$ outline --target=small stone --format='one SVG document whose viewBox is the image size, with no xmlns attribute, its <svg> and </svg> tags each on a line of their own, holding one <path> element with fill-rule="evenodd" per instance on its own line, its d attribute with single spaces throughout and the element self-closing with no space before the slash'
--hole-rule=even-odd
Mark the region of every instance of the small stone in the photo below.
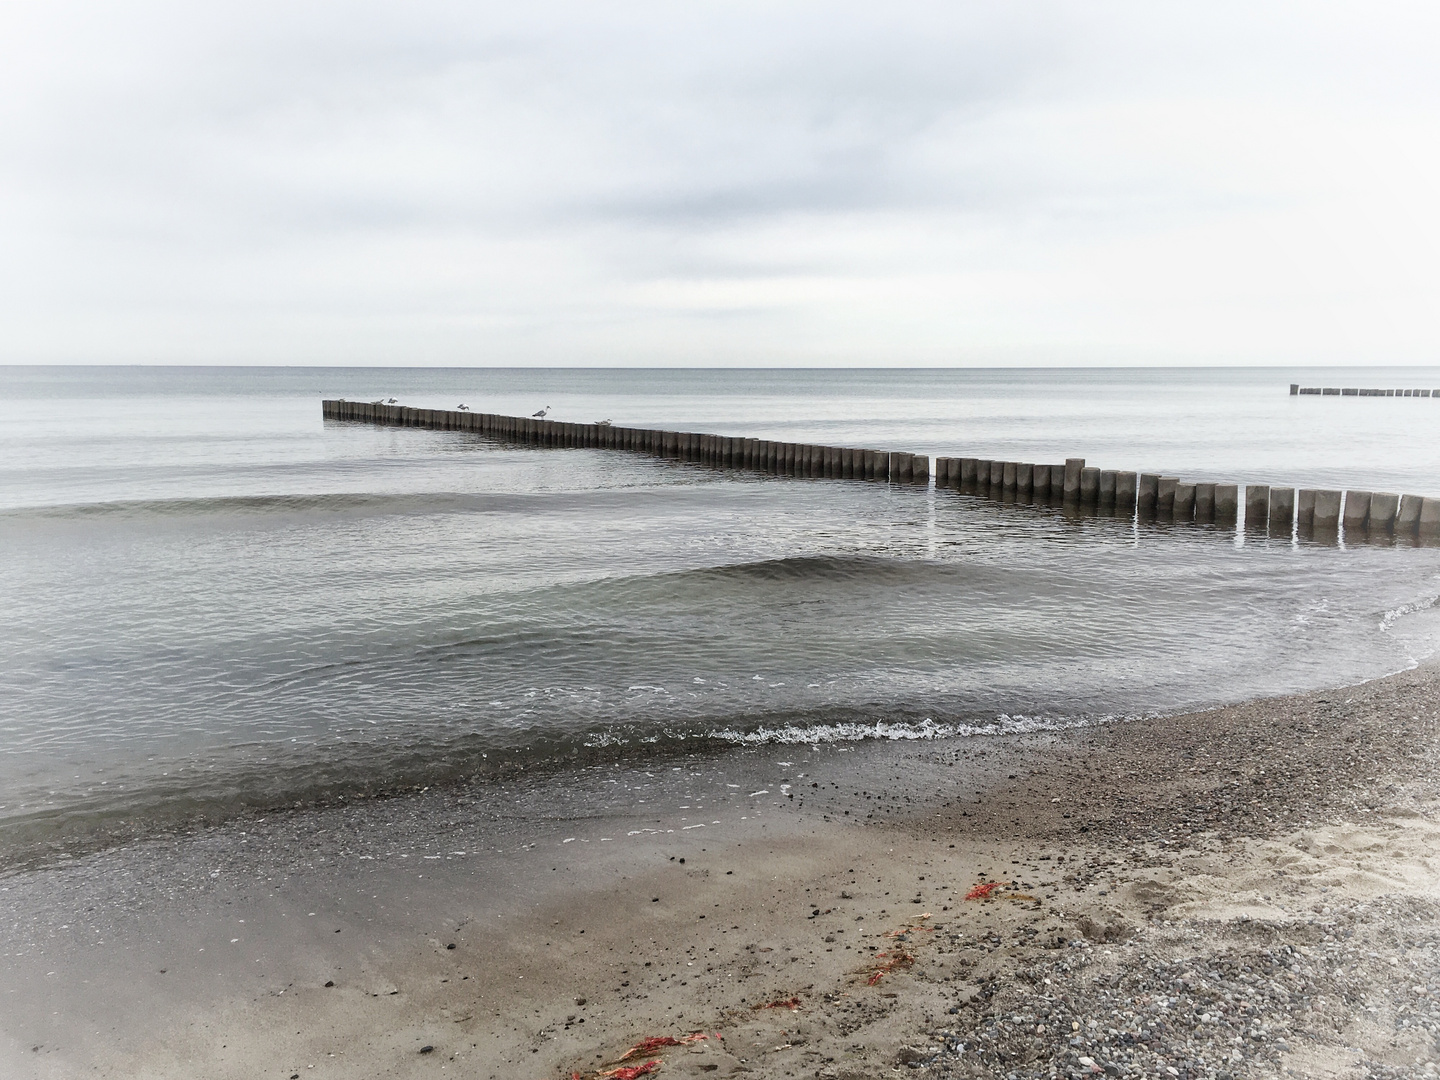
<svg viewBox="0 0 1440 1080">
<path fill-rule="evenodd" d="M 434 1049 L 433 1045 L 428 1044 L 421 1047 L 419 1051 L 420 1055 L 432 1053 Z"/>
<path fill-rule="evenodd" d="M 577 997 L 575 1000 L 575 1006 L 585 1006 L 587 999 L 583 997 Z"/>
</svg>

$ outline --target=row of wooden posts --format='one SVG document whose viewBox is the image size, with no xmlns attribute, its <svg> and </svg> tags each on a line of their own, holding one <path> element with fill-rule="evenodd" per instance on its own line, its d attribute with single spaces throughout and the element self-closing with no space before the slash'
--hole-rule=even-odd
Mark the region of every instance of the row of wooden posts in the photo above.
<svg viewBox="0 0 1440 1080">
<path fill-rule="evenodd" d="M 942 457 L 935 460 L 936 486 L 997 498 L 1054 502 L 1106 508 L 1179 522 L 1236 524 L 1243 490 L 1238 484 L 1192 482 L 1169 476 L 1086 467 L 1084 459 L 1067 459 L 1064 465 L 1008 462 L 983 459 Z M 1313 489 L 1249 484 L 1243 487 L 1245 529 L 1289 535 L 1294 527 L 1303 531 L 1336 532 L 1342 523 L 1348 534 L 1362 531 L 1372 535 L 1440 537 L 1440 499 L 1362 490 Z"/>
<path fill-rule="evenodd" d="M 326 399 L 322 414 L 329 419 L 354 420 L 446 430 L 464 430 L 541 446 L 602 448 L 634 451 L 726 468 L 744 469 L 780 475 L 867 480 L 929 485 L 929 456 L 909 453 L 825 446 L 709 434 L 627 427 L 605 423 L 585 424 L 466 411 L 409 408 L 405 406 Z"/>
<path fill-rule="evenodd" d="M 1440 399 L 1440 389 L 1419 389 L 1415 388 L 1401 389 L 1360 388 L 1356 387 L 1303 387 L 1298 384 L 1290 384 L 1290 395 L 1392 397 L 1419 397 Z"/>
<path fill-rule="evenodd" d="M 340 400 L 323 401 L 324 418 L 446 430 L 461 430 L 541 446 L 603 448 L 640 452 L 725 468 L 744 469 L 780 475 L 880 481 L 922 485 L 930 483 L 930 457 L 902 452 L 848 448 L 594 423 L 586 424 L 458 410 L 423 409 L 373 402 Z M 1184 481 L 1175 477 L 1089 467 L 1082 458 L 1067 459 L 1064 464 L 1041 464 L 939 456 L 934 463 L 935 487 L 995 498 L 1103 508 L 1179 522 L 1235 524 L 1242 499 L 1240 485 Z M 1361 490 L 1301 489 L 1249 484 L 1243 490 L 1246 529 L 1289 535 L 1293 528 L 1320 533 L 1339 530 L 1382 535 L 1440 537 L 1440 499 Z"/>
</svg>

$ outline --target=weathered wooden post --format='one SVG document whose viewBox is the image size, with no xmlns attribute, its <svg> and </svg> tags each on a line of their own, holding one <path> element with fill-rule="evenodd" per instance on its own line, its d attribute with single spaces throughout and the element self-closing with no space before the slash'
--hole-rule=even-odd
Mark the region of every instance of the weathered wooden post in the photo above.
<svg viewBox="0 0 1440 1080">
<path fill-rule="evenodd" d="M 1384 492 L 1375 492 L 1371 496 L 1367 528 L 1373 534 L 1388 533 L 1393 529 L 1399 504 L 1399 494 Z"/>
<path fill-rule="evenodd" d="M 975 487 L 977 494 L 986 495 L 989 491 L 992 462 L 990 459 L 976 459 L 976 466 L 977 474 Z"/>
<path fill-rule="evenodd" d="M 1367 491 L 1347 490 L 1345 494 L 1343 514 L 1343 520 L 1346 531 L 1361 531 L 1367 527 L 1372 492 Z"/>
<path fill-rule="evenodd" d="M 1440 537 L 1440 499 L 1432 497 L 1425 497 L 1421 505 L 1418 524 L 1418 534 L 1421 538 L 1430 539 Z"/>
<path fill-rule="evenodd" d="M 1291 533 L 1295 515 L 1295 488 L 1278 488 L 1272 487 L 1270 491 L 1269 530 L 1275 534 L 1287 535 Z"/>
<path fill-rule="evenodd" d="M 889 472 L 889 477 L 892 482 L 901 483 L 910 483 L 913 479 L 913 464 L 908 454 L 893 452 L 889 454 L 890 467 Z"/>
<path fill-rule="evenodd" d="M 1208 482 L 1198 482 L 1195 487 L 1195 501 L 1194 520 L 1198 523 L 1212 523 L 1215 519 L 1216 485 Z"/>
<path fill-rule="evenodd" d="M 1001 464 L 1001 488 L 1002 494 L 1014 495 L 1016 489 L 1017 471 L 1017 463 L 1008 461 Z"/>
<path fill-rule="evenodd" d="M 1084 459 L 1076 458 L 1068 458 L 1065 463 L 1063 494 L 1064 502 L 1077 502 L 1080 498 L 1081 473 L 1085 466 Z"/>
<path fill-rule="evenodd" d="M 1048 500 L 1050 493 L 1050 465 L 1037 464 L 1032 467 L 1032 497 L 1037 501 Z"/>
<path fill-rule="evenodd" d="M 1215 484 L 1215 520 L 1217 524 L 1230 525 L 1236 522 L 1239 511 L 1239 490 L 1237 484 Z"/>
<path fill-rule="evenodd" d="M 1401 495 L 1395 521 L 1395 532 L 1397 536 L 1413 536 L 1417 534 L 1422 507 L 1424 500 L 1419 496 L 1409 495 Z"/>
<path fill-rule="evenodd" d="M 1098 496 L 1099 506 L 1108 507 L 1115 505 L 1117 474 L 1115 470 L 1101 470 L 1099 474 L 1099 483 Z"/>
<path fill-rule="evenodd" d="M 972 492 L 976 489 L 977 477 L 978 459 L 968 457 L 960 458 L 960 490 L 968 492 Z"/>
<path fill-rule="evenodd" d="M 1052 503 L 1063 501 L 1066 466 L 1059 464 L 1051 464 L 1050 469 L 1050 477 L 1049 498 Z"/>
<path fill-rule="evenodd" d="M 1156 509 L 1158 514 L 1162 516 L 1172 516 L 1174 508 L 1174 499 L 1178 478 L 1162 476 L 1158 478 Z"/>
<path fill-rule="evenodd" d="M 1247 484 L 1245 490 L 1245 527 L 1248 532 L 1268 531 L 1271 490 L 1269 486 L 1263 485 Z"/>
<path fill-rule="evenodd" d="M 989 496 L 994 499 L 999 499 L 1003 496 L 1004 465 L 1003 461 L 992 460 L 990 466 Z"/>
<path fill-rule="evenodd" d="M 928 487 L 930 480 L 930 459 L 928 455 L 911 455 L 911 466 L 912 480 L 914 484 Z"/>
<path fill-rule="evenodd" d="M 1307 531 L 1314 528 L 1314 513 L 1316 501 L 1316 489 L 1299 489 L 1296 494 L 1296 525 L 1298 529 Z"/>
<path fill-rule="evenodd" d="M 1086 467 L 1081 469 L 1080 478 L 1079 503 L 1088 506 L 1097 506 L 1099 491 L 1099 477 L 1100 471 L 1098 467 Z"/>
<path fill-rule="evenodd" d="M 1316 489 L 1314 493 L 1314 505 L 1312 523 L 1314 530 L 1324 532 L 1337 531 L 1340 523 L 1342 500 L 1342 494 L 1339 490 Z"/>
<path fill-rule="evenodd" d="M 1138 473 L 1131 471 L 1118 471 L 1116 475 L 1115 502 L 1116 508 L 1127 513 L 1133 513 L 1136 507 L 1138 495 Z"/>
<path fill-rule="evenodd" d="M 1027 501 L 1032 500 L 1034 467 L 1033 463 L 1023 462 L 1017 464 L 1016 475 L 1016 496 L 1018 500 Z"/>
<path fill-rule="evenodd" d="M 1177 522 L 1190 522 L 1194 521 L 1195 501 L 1195 491 L 1196 485 L 1192 482 L 1177 481 L 1173 497 L 1172 519 Z"/>
</svg>

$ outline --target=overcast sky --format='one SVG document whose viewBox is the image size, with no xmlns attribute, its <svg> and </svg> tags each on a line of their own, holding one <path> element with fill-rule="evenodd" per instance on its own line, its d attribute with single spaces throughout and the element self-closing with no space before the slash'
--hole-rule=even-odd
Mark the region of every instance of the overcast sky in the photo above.
<svg viewBox="0 0 1440 1080">
<path fill-rule="evenodd" d="M 892 365 L 1440 362 L 1440 4 L 1296 3 L 748 3 L 224 2 L 7 2 L 0 5 L 0 362 Z"/>
</svg>

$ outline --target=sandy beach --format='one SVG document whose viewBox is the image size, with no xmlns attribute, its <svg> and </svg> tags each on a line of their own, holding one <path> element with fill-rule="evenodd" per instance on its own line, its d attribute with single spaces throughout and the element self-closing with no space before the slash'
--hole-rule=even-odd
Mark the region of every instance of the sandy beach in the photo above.
<svg viewBox="0 0 1440 1080">
<path fill-rule="evenodd" d="M 5 944 L 0 1059 L 5 1076 L 420 1077 L 757 1076 L 851 1080 L 879 1076 L 1407 1077 L 1433 1074 L 1440 1059 L 1440 785 L 1436 785 L 1438 670 L 1433 665 L 1360 685 L 1189 714 L 1023 736 L 834 748 L 783 747 L 586 770 L 532 785 L 523 775 L 490 790 L 426 790 L 343 808 L 299 809 L 10 872 L 0 882 Z M 557 782 L 573 793 L 574 808 L 537 820 L 524 801 Z"/>
</svg>

